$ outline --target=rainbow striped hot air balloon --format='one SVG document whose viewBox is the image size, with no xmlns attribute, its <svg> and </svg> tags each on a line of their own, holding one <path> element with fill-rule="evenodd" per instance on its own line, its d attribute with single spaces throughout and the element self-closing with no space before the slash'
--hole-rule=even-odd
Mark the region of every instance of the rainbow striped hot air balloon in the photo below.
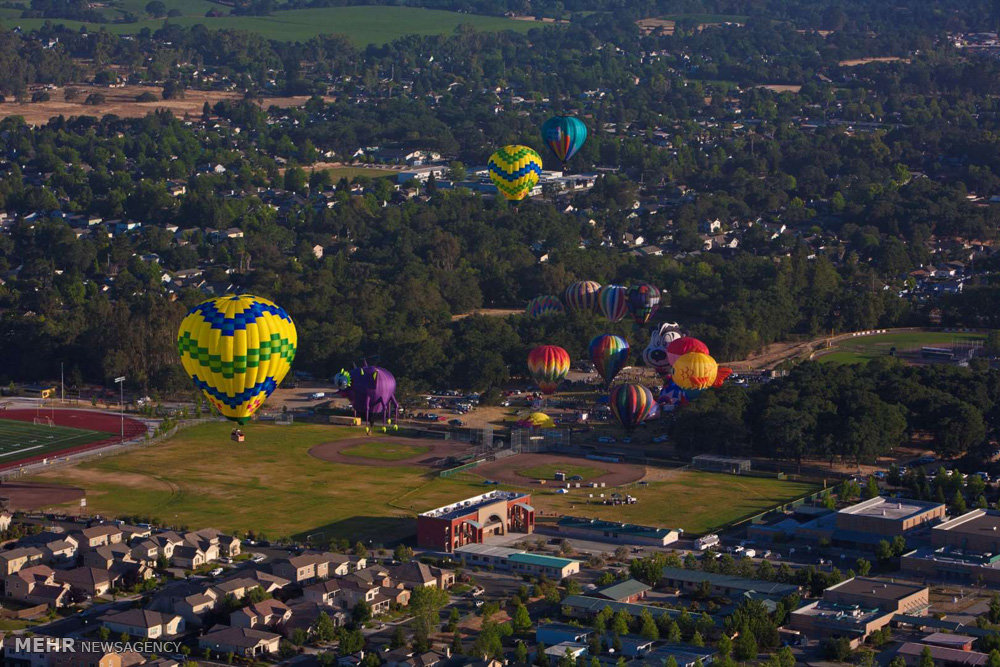
<svg viewBox="0 0 1000 667">
<path fill-rule="evenodd" d="M 529 301 L 526 308 L 526 313 L 529 317 L 536 318 L 548 315 L 564 313 L 565 309 L 558 297 L 550 295 L 544 295 L 533 298 Z"/>
<path fill-rule="evenodd" d="M 562 347 L 551 345 L 544 345 L 534 348 L 528 355 L 527 364 L 532 377 L 544 394 L 552 394 L 567 375 L 570 367 L 570 356 Z"/>
<path fill-rule="evenodd" d="M 183 366 L 195 384 L 222 415 L 241 424 L 245 424 L 274 390 L 289 371 L 296 352 L 297 336 L 295 325 L 287 313 L 271 301 L 251 295 L 225 295 L 205 301 L 191 309 L 179 328 L 177 344 Z"/>
<path fill-rule="evenodd" d="M 542 171 L 542 160 L 538 153 L 529 147 L 521 145 L 508 145 L 498 150 L 489 158 L 488 165 L 490 179 L 504 197 L 512 201 L 519 201 L 525 198 L 537 184 Z"/>
<path fill-rule="evenodd" d="M 575 311 L 584 310 L 594 311 L 598 303 L 598 294 L 601 288 L 601 284 L 594 281 L 579 281 L 573 283 L 566 288 L 564 295 L 564 300 L 568 308 Z"/>
<path fill-rule="evenodd" d="M 651 391 L 643 385 L 628 383 L 617 385 L 610 390 L 609 401 L 612 412 L 627 432 L 631 432 L 634 428 L 648 419 L 651 415 L 655 401 L 654 397 Z"/>
<path fill-rule="evenodd" d="M 606 385 L 610 385 L 614 378 L 627 363 L 630 348 L 628 342 L 620 336 L 609 334 L 604 334 L 596 337 L 590 342 L 588 350 L 590 358 L 599 374 L 605 382 Z"/>
<path fill-rule="evenodd" d="M 642 326 L 646 324 L 654 312 L 658 309 L 661 297 L 659 289 L 651 284 L 643 282 L 629 287 L 627 293 L 627 303 L 628 309 L 637 325 Z"/>
<path fill-rule="evenodd" d="M 585 124 L 576 117 L 559 115 L 549 119 L 542 125 L 542 138 L 563 165 L 584 145 L 587 137 L 587 129 Z"/>
<path fill-rule="evenodd" d="M 611 322 L 617 322 L 623 319 L 628 310 L 627 293 L 627 289 L 620 285 L 612 285 L 601 286 L 597 296 L 598 306 L 602 314 Z"/>
</svg>

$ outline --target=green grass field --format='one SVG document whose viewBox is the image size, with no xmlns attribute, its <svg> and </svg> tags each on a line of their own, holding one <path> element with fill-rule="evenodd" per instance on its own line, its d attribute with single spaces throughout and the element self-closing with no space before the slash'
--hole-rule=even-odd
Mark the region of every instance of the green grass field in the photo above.
<svg viewBox="0 0 1000 667">
<path fill-rule="evenodd" d="M 387 461 L 397 461 L 407 459 L 427 453 L 431 448 L 400 443 L 393 443 L 385 441 L 371 441 L 340 450 L 342 454 L 354 457 Z"/>
<path fill-rule="evenodd" d="M 542 24 L 498 17 L 410 7 L 384 6 L 347 6 L 276 11 L 268 16 L 239 16 L 205 17 L 205 6 L 225 11 L 222 6 L 196 0 L 183 0 L 180 9 L 190 14 L 166 19 L 145 19 L 132 23 L 89 24 L 77 21 L 58 19 L 22 19 L 20 10 L 0 8 L 0 19 L 7 28 L 19 26 L 26 30 L 37 29 L 47 22 L 78 30 L 82 25 L 91 30 L 103 29 L 115 34 L 135 34 L 146 28 L 155 31 L 164 25 L 165 21 L 186 27 L 200 24 L 209 29 L 245 30 L 258 33 L 266 38 L 281 41 L 305 41 L 322 34 L 343 34 L 360 47 L 372 43 L 380 45 L 407 35 L 430 35 L 451 34 L 459 25 L 468 24 L 480 31 L 511 30 L 525 32 Z M 145 16 L 144 11 L 137 11 L 138 16 Z M 167 2 L 168 9 L 174 6 L 172 2 Z"/>
<path fill-rule="evenodd" d="M 59 426 L 49 426 L 16 420 L 0 418 L 0 464 L 20 457 L 41 455 L 109 438 L 109 433 Z"/>
<path fill-rule="evenodd" d="M 556 472 L 563 472 L 567 475 L 567 479 L 574 476 L 580 476 L 585 481 L 602 475 L 605 471 L 599 468 L 588 466 L 548 464 L 525 469 L 521 469 L 516 471 L 519 476 L 531 479 L 542 480 L 553 480 Z"/>
<path fill-rule="evenodd" d="M 346 178 L 350 180 L 358 176 L 366 176 L 371 178 L 388 177 L 395 179 L 398 172 L 394 170 L 364 167 L 334 167 L 324 170 L 329 173 L 334 182 L 338 181 L 342 178 Z"/>
<path fill-rule="evenodd" d="M 899 353 L 924 346 L 945 346 L 962 343 L 967 343 L 985 340 L 984 335 L 973 333 L 925 332 L 915 331 L 849 338 L 837 344 L 834 351 L 816 356 L 816 360 L 822 363 L 835 363 L 846 364 L 863 363 L 875 358 L 887 356 L 894 346 Z"/>
<path fill-rule="evenodd" d="M 163 444 L 44 473 L 34 479 L 86 488 L 89 511 L 110 516 L 140 515 L 175 526 L 210 527 L 231 531 L 260 530 L 270 537 L 344 537 L 388 542 L 415 533 L 414 514 L 495 488 L 483 485 L 483 478 L 469 472 L 446 480 L 427 468 L 356 466 L 321 461 L 307 454 L 312 446 L 335 439 L 359 436 L 360 429 L 302 424 L 279 426 L 252 424 L 245 428 L 246 442 L 238 444 L 229 440 L 229 424 L 210 423 L 187 429 Z M 641 500 L 637 506 L 613 507 L 585 504 L 586 491 L 577 489 L 566 495 L 533 491 L 533 504 L 542 515 L 576 514 L 701 531 L 711 529 L 794 498 L 811 489 L 809 485 L 765 479 L 675 471 L 666 474 L 667 480 L 628 489 Z M 390 435 L 373 439 L 373 446 L 391 440 Z"/>
<path fill-rule="evenodd" d="M 742 23 L 746 22 L 749 17 L 748 15 L 724 14 L 696 13 L 681 13 L 666 15 L 660 18 L 676 21 L 681 20 L 695 21 L 699 23 L 722 23 L 731 22 Z"/>
</svg>

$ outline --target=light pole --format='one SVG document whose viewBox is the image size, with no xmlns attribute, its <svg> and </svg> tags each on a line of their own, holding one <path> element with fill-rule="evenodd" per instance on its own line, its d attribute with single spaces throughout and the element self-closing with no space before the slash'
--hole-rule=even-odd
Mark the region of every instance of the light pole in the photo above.
<svg viewBox="0 0 1000 667">
<path fill-rule="evenodd" d="M 119 377 L 115 378 L 114 382 L 120 386 L 121 395 L 120 403 L 121 425 L 121 441 L 124 442 L 124 401 L 123 392 L 124 382 L 126 378 L 124 375 Z"/>
</svg>

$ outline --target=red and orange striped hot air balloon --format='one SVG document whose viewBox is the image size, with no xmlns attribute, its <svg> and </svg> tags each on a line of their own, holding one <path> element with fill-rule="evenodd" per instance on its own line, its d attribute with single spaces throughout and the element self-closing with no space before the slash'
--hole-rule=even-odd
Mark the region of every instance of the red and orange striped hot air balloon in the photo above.
<svg viewBox="0 0 1000 667">
<path fill-rule="evenodd" d="M 533 349 L 528 355 L 527 364 L 532 377 L 542 392 L 547 395 L 554 393 L 559 384 L 566 378 L 570 367 L 570 356 L 562 347 L 551 345 L 543 345 Z"/>
</svg>

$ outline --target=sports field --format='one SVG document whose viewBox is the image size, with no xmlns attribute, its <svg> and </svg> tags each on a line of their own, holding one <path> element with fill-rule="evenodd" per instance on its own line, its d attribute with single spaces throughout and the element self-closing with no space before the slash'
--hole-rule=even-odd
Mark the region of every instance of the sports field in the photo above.
<svg viewBox="0 0 1000 667">
<path fill-rule="evenodd" d="M 0 464 L 30 456 L 36 456 L 87 444 L 109 438 L 108 433 L 96 431 L 62 426 L 39 424 L 27 421 L 0 418 Z"/>
<path fill-rule="evenodd" d="M 427 447 L 422 447 L 410 444 L 396 443 L 389 441 L 372 441 L 342 449 L 341 453 L 347 456 L 387 461 L 396 461 L 408 459 L 427 453 L 431 448 Z"/>
<path fill-rule="evenodd" d="M 137 515 L 174 525 L 237 531 L 253 529 L 271 536 L 337 536 L 386 542 L 415 533 L 414 514 L 492 489 L 474 471 L 451 478 L 438 478 L 436 470 L 418 465 L 366 466 L 319 460 L 307 452 L 320 443 L 359 437 L 359 429 L 303 424 L 284 426 L 253 424 L 246 427 L 247 441 L 238 445 L 229 439 L 230 425 L 212 422 L 188 429 L 161 445 L 40 474 L 35 480 L 80 486 L 87 490 L 88 510 L 105 515 Z M 710 530 L 810 491 L 811 486 L 769 479 L 742 478 L 704 473 L 665 471 L 646 486 L 634 485 L 627 491 L 640 498 L 640 505 L 617 507 L 585 504 L 586 490 L 577 488 L 564 495 L 533 489 L 533 504 L 542 516 L 571 513 L 683 528 L 689 531 Z M 509 457 L 510 470 L 518 470 L 518 457 Z M 379 436 L 373 442 L 391 441 L 391 436 Z"/>
<path fill-rule="evenodd" d="M 837 363 L 846 364 L 861 363 L 875 358 L 888 356 L 893 346 L 900 353 L 926 346 L 940 346 L 967 345 L 974 342 L 979 342 L 985 339 L 984 334 L 925 331 L 911 331 L 849 338 L 839 342 L 832 352 L 817 355 L 816 360 L 823 363 Z"/>
<path fill-rule="evenodd" d="M 517 469 L 517 474 L 522 477 L 539 480 L 553 480 L 556 472 L 560 472 L 565 473 L 567 479 L 578 475 L 584 481 L 597 477 L 603 474 L 604 470 L 590 466 L 580 465 L 569 465 L 547 464 L 524 469 Z"/>
<path fill-rule="evenodd" d="M 144 29 L 157 30 L 166 22 L 186 27 L 202 25 L 209 29 L 245 30 L 258 33 L 266 38 L 281 41 L 305 41 L 322 34 L 343 34 L 360 47 L 372 43 L 380 45 L 407 35 L 429 35 L 450 34 L 460 25 L 470 25 L 480 31 L 511 30 L 525 32 L 542 24 L 499 17 L 399 6 L 354 6 L 317 8 L 276 11 L 266 16 L 235 16 L 205 17 L 206 7 L 225 11 L 225 7 L 195 0 L 186 0 L 177 7 L 185 14 L 167 19 L 148 19 L 141 8 L 133 11 L 143 19 L 133 23 L 111 23 L 99 24 L 60 19 L 20 19 L 21 10 L 0 8 L 0 19 L 6 27 L 18 26 L 26 30 L 37 29 L 47 22 L 77 30 L 84 26 L 91 30 L 103 29 L 116 34 L 135 34 Z M 175 5 L 167 0 L 168 10 Z"/>
</svg>

